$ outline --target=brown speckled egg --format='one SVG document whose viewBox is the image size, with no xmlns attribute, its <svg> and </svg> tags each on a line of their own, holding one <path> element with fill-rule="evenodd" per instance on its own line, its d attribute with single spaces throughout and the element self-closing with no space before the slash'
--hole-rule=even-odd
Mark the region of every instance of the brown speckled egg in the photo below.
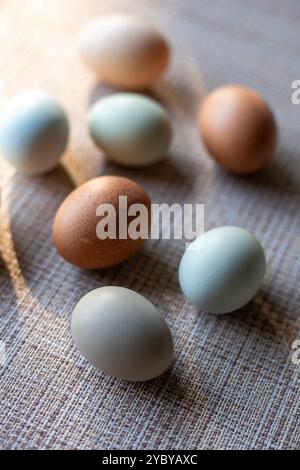
<svg viewBox="0 0 300 470">
<path fill-rule="evenodd" d="M 165 40 L 156 29 L 139 19 L 126 15 L 108 15 L 92 21 L 83 28 L 80 35 L 79 46 L 82 59 L 98 78 L 111 85 L 129 89 L 136 89 L 147 88 L 159 78 L 166 68 L 169 58 L 169 48 Z"/>
<path fill-rule="evenodd" d="M 222 167 L 231 172 L 241 174 L 253 173 L 265 167 L 272 159 L 276 145 L 277 135 L 276 124 L 271 111 L 260 95 L 251 89 L 238 85 L 226 85 L 215 90 L 206 97 L 201 107 L 199 117 L 199 124 L 204 144 L 210 154 Z"/>
<path fill-rule="evenodd" d="M 102 176 L 91 180 L 78 187 L 63 201 L 56 214 L 53 227 L 53 240 L 59 254 L 67 261 L 82 268 L 103 268 L 115 265 L 127 259 L 141 248 L 144 242 L 142 238 L 133 239 L 129 237 L 123 239 L 119 237 L 119 196 L 127 196 L 127 206 L 134 204 L 143 204 L 147 207 L 149 216 L 148 223 L 150 229 L 150 208 L 151 204 L 148 195 L 140 186 L 130 179 L 118 176 Z M 99 239 L 97 235 L 97 225 L 102 217 L 96 214 L 97 208 L 103 204 L 111 204 L 116 208 L 117 221 L 116 238 Z M 128 225 L 135 217 L 128 217 L 127 221 Z M 129 225 L 125 226 L 126 233 Z"/>
</svg>

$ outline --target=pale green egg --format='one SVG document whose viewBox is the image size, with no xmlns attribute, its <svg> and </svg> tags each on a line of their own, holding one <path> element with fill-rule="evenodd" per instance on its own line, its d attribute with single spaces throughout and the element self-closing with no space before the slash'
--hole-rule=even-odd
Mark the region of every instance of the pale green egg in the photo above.
<svg viewBox="0 0 300 470">
<path fill-rule="evenodd" d="M 125 288 L 114 286 L 106 286 L 91 291 L 81 298 L 73 311 L 71 327 L 73 338 L 79 350 L 86 359 L 97 368 L 116 378 L 131 381 L 145 381 L 156 377 L 165 371 L 169 366 L 173 357 L 173 339 L 169 328 L 162 315 L 153 304 L 140 294 Z"/>
<path fill-rule="evenodd" d="M 127 166 L 144 166 L 155 163 L 165 155 L 170 145 L 172 132 L 169 116 L 162 106 L 153 100 L 145 96 L 133 93 L 118 93 L 101 99 L 93 105 L 89 113 L 88 122 L 90 133 L 95 143 L 104 153 L 109 158 L 115 162 Z"/>
</svg>

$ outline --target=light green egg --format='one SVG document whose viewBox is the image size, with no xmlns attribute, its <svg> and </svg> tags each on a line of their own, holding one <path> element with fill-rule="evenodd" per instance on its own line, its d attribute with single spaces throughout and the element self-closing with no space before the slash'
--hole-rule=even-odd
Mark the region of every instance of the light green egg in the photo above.
<svg viewBox="0 0 300 470">
<path fill-rule="evenodd" d="M 92 107 L 89 113 L 88 120 L 89 130 L 92 137 L 97 146 L 101 149 L 108 158 L 119 164 L 136 167 L 152 164 L 160 160 L 166 153 L 169 147 L 171 141 L 172 131 L 169 116 L 162 106 L 153 100 L 145 96 L 133 93 L 118 93 L 98 100 Z"/>
<path fill-rule="evenodd" d="M 156 307 L 143 296 L 129 289 L 116 286 L 105 286 L 91 291 L 81 298 L 73 311 L 71 325 L 72 335 L 77 347 L 84 357 L 98 369 L 116 378 L 131 381 L 143 381 L 150 380 L 161 374 L 169 367 L 173 357 L 173 341 L 171 332 L 163 317 Z"/>
</svg>

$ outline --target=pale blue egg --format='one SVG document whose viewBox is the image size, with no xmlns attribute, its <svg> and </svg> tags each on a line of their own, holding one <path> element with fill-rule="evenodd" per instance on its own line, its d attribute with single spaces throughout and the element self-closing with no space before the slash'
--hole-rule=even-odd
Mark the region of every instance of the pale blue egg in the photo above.
<svg viewBox="0 0 300 470">
<path fill-rule="evenodd" d="M 67 145 L 69 129 L 67 117 L 64 111 L 54 98 L 47 93 L 39 90 L 28 90 L 16 96 L 10 100 L 1 113 L 0 118 L 0 150 L 5 159 L 19 171 L 25 174 L 38 174 L 46 172 L 50 170 L 56 166 Z"/>
<path fill-rule="evenodd" d="M 167 113 L 162 106 L 153 100 L 145 96 L 133 93 L 118 93 L 101 99 L 93 105 L 89 113 L 88 121 L 90 133 L 94 141 L 107 157 L 120 164 L 128 166 L 143 166 L 154 163 L 161 159 L 166 153 L 170 144 L 172 132 L 170 121 Z"/>
<path fill-rule="evenodd" d="M 244 229 L 237 227 L 225 226 L 210 230 L 199 237 L 189 245 L 181 260 L 179 268 L 179 281 L 183 293 L 189 301 L 203 311 L 219 314 L 229 313 L 239 309 L 248 303 L 255 295 L 261 286 L 265 272 L 265 258 L 264 251 L 260 243 L 254 236 Z"/>
</svg>

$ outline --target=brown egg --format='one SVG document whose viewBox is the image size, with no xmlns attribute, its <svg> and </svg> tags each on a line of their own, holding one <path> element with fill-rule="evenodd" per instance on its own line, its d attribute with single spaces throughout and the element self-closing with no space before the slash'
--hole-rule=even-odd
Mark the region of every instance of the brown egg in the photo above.
<svg viewBox="0 0 300 470">
<path fill-rule="evenodd" d="M 140 238 L 134 239 L 129 237 L 122 239 L 119 230 L 119 196 L 127 196 L 127 208 L 136 203 L 145 205 L 149 214 L 147 224 L 150 229 L 150 208 L 151 204 L 148 196 L 144 190 L 132 180 L 118 176 L 102 176 L 91 180 L 78 187 L 63 201 L 56 214 L 53 227 L 53 239 L 57 250 L 64 259 L 73 264 L 82 268 L 102 268 L 115 265 L 127 259 L 142 247 L 144 239 Z M 100 239 L 97 235 L 97 224 L 106 217 L 103 212 L 102 216 L 96 214 L 97 208 L 103 204 L 111 204 L 116 210 L 117 220 L 116 238 Z M 128 232 L 128 226 L 135 217 L 131 216 L 125 222 L 125 237 Z"/>
<path fill-rule="evenodd" d="M 79 44 L 82 59 L 92 70 L 98 78 L 114 86 L 131 89 L 145 88 L 153 84 L 165 70 L 169 57 L 169 48 L 165 40 L 156 29 L 136 18 L 125 15 L 109 15 L 92 21 L 85 26 L 81 32 Z"/>
<path fill-rule="evenodd" d="M 235 173 L 244 174 L 255 172 L 265 167 L 272 159 L 276 145 L 277 135 L 276 124 L 271 111 L 259 94 L 248 88 L 238 85 L 227 85 L 217 89 L 206 97 L 200 109 L 199 122 L 200 129 L 204 143 L 208 151 L 215 160 L 227 170 Z"/>
</svg>

